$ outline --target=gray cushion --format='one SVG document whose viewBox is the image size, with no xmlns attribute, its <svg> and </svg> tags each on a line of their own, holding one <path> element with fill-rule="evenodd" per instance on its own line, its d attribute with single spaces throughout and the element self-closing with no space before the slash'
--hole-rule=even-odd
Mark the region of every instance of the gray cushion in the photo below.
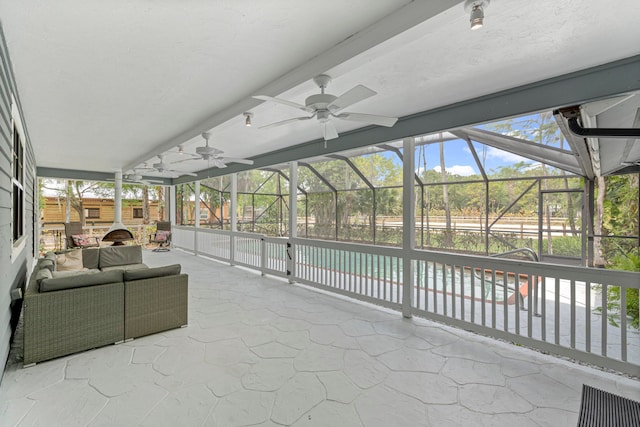
<svg viewBox="0 0 640 427">
<path fill-rule="evenodd" d="M 175 264 L 173 265 L 153 268 L 132 270 L 124 272 L 124 280 L 129 281 L 145 279 L 159 277 L 175 275 L 179 275 L 181 270 L 181 264 Z"/>
<path fill-rule="evenodd" d="M 93 274 L 98 273 L 101 271 L 97 269 L 84 269 L 86 270 L 68 271 L 56 271 L 52 273 L 53 277 L 54 278 L 67 277 L 86 274 Z"/>
<path fill-rule="evenodd" d="M 97 285 L 122 282 L 122 270 L 114 270 L 114 271 L 80 274 L 63 277 L 42 280 L 40 284 L 40 292 L 44 292 L 75 288 Z"/>
<path fill-rule="evenodd" d="M 50 259 L 46 258 L 41 258 L 43 259 L 40 259 L 38 264 L 38 268 L 44 268 L 48 269 L 53 272 L 55 269 L 56 265 L 55 260 Z"/>
<path fill-rule="evenodd" d="M 100 270 L 107 267 L 131 264 L 138 264 L 142 263 L 142 250 L 141 246 L 111 246 L 100 248 L 99 265 Z"/>
<path fill-rule="evenodd" d="M 132 264 L 116 266 L 107 267 L 103 267 L 101 271 L 122 270 L 127 271 L 132 270 L 143 269 L 147 269 L 148 267 L 147 265 L 143 263 L 138 263 L 140 264 Z"/>
<path fill-rule="evenodd" d="M 97 269 L 99 266 L 99 261 L 100 249 L 96 248 L 83 248 L 82 251 L 82 255 L 83 267 L 91 269 Z"/>
<path fill-rule="evenodd" d="M 54 266 L 53 270 L 55 271 L 57 267 L 56 264 L 56 260 L 57 258 L 55 253 L 53 252 L 47 252 L 44 257 L 44 258 L 52 261 Z"/>
<path fill-rule="evenodd" d="M 52 272 L 50 269 L 46 268 L 40 268 L 36 273 L 35 277 L 38 284 L 40 284 L 43 280 L 52 278 Z"/>
</svg>

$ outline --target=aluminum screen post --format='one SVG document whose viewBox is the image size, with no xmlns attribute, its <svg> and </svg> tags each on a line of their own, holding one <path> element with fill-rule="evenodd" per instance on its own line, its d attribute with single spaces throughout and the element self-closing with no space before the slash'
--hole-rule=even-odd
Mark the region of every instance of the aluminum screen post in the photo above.
<svg viewBox="0 0 640 427">
<path fill-rule="evenodd" d="M 289 240 L 287 244 L 287 275 L 290 283 L 294 283 L 296 262 L 295 255 L 295 246 L 293 242 L 297 237 L 297 198 L 298 176 L 298 163 L 295 161 L 290 162 L 289 185 Z"/>
<path fill-rule="evenodd" d="M 414 189 L 415 175 L 415 142 L 414 138 L 405 138 L 403 141 L 403 210 L 402 247 L 402 260 L 403 264 L 402 271 L 403 276 L 402 291 L 402 313 L 405 318 L 412 318 L 413 296 L 413 289 L 414 271 L 412 259 L 412 254 L 415 249 L 415 193 Z"/>
</svg>

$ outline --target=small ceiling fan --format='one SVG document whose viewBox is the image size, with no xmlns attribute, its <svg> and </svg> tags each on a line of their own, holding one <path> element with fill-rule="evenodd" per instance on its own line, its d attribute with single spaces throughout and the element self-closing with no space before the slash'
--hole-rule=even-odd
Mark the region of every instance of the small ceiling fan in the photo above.
<svg viewBox="0 0 640 427">
<path fill-rule="evenodd" d="M 175 177 L 184 175 L 197 176 L 195 173 L 177 170 L 171 168 L 170 164 L 164 163 L 162 154 L 158 155 L 159 162 L 152 164 L 152 167 L 137 168 L 136 170 L 140 170 L 155 171 L 162 173 L 167 173 Z"/>
<path fill-rule="evenodd" d="M 196 154 L 190 153 L 184 153 L 192 157 L 191 158 L 179 160 L 172 163 L 179 163 L 192 160 L 204 160 L 208 161 L 210 166 L 221 168 L 227 167 L 227 163 L 240 163 L 249 165 L 253 165 L 254 161 L 249 159 L 222 156 L 223 151 L 213 147 L 209 146 L 209 140 L 211 136 L 211 132 L 204 132 L 202 135 L 206 142 L 205 146 L 196 147 Z"/>
<path fill-rule="evenodd" d="M 137 169 L 134 169 L 132 173 L 123 175 L 123 180 L 130 183 L 140 184 L 147 185 L 160 184 L 164 181 L 157 180 L 145 179 L 142 175 L 138 173 Z"/>
<path fill-rule="evenodd" d="M 354 104 L 377 94 L 376 92 L 362 85 L 358 85 L 338 97 L 324 92 L 331 80 L 330 76 L 322 74 L 317 76 L 313 80 L 320 89 L 322 93 L 312 95 L 306 98 L 305 105 L 303 105 L 280 98 L 262 95 L 253 96 L 253 98 L 278 103 L 299 109 L 312 115 L 292 118 L 260 127 L 267 128 L 278 126 L 297 121 L 308 120 L 315 118 L 323 125 L 323 134 L 325 141 L 339 137 L 335 127 L 331 120 L 333 118 L 344 120 L 362 122 L 382 126 L 391 127 L 397 122 L 398 118 L 377 115 L 345 112 L 340 111 Z"/>
<path fill-rule="evenodd" d="M 138 172 L 138 168 L 133 168 L 132 173 L 124 174 L 123 173 L 122 178 L 123 182 L 134 184 L 139 184 L 143 185 L 152 186 L 155 184 L 161 184 L 164 182 L 160 180 L 146 179 Z M 116 181 L 112 178 L 109 178 L 108 181 Z"/>
</svg>

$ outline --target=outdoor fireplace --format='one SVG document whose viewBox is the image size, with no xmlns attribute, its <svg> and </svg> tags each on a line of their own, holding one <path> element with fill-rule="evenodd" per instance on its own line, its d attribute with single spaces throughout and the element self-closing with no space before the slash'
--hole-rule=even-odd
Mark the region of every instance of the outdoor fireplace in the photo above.
<svg viewBox="0 0 640 427">
<path fill-rule="evenodd" d="M 107 242 L 113 242 L 112 246 L 117 246 L 126 244 L 124 242 L 129 240 L 133 240 L 134 238 L 133 234 L 129 230 L 125 228 L 116 228 L 112 227 L 102 239 L 102 241 Z"/>
<path fill-rule="evenodd" d="M 105 242 L 113 242 L 112 246 L 124 245 L 126 241 L 135 239 L 133 235 L 121 222 L 121 209 L 122 205 L 121 201 L 122 183 L 122 171 L 115 172 L 115 187 L 114 210 L 114 222 L 109 229 L 106 234 L 101 240 Z"/>
</svg>

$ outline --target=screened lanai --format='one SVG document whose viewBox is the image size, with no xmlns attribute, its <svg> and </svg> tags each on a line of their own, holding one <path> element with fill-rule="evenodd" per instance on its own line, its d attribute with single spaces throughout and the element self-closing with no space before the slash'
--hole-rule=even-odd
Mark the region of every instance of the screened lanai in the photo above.
<svg viewBox="0 0 640 427">
<path fill-rule="evenodd" d="M 0 1 L 0 160 L 0 235 L 7 237 L 0 244 L 0 356 L 4 361 L 19 332 L 20 296 L 38 259 L 47 226 L 42 219 L 39 179 L 113 183 L 113 193 L 86 205 L 87 229 L 100 234 L 116 225 L 132 229 L 150 267 L 179 263 L 189 278 L 189 326 L 23 368 L 19 359 L 11 359 L 0 385 L 0 414 L 15 425 L 47 422 L 118 425 L 452 425 L 482 423 L 489 425 L 571 425 L 577 422 L 582 386 L 589 385 L 637 400 L 640 359 L 638 324 L 638 174 L 640 170 L 640 51 L 636 0 L 596 0 L 516 2 L 490 1 L 327 0 L 317 4 L 287 0 L 228 2 L 104 2 L 81 0 L 48 3 Z M 157 253 L 146 247 L 158 221 L 171 222 L 171 251 Z M 128 183 L 149 191 L 150 208 L 124 196 Z M 97 209 L 110 215 L 98 225 Z M 60 220 L 61 201 L 52 203 Z"/>
<path fill-rule="evenodd" d="M 576 265 L 594 265 L 594 241 L 615 249 L 617 254 L 637 250 L 637 221 L 632 207 L 628 213 L 632 227 L 624 231 L 595 235 L 587 230 L 594 193 L 574 151 L 551 111 L 414 137 L 416 247 L 472 254 L 492 255 L 514 251 L 527 258 L 533 251 L 536 259 Z M 297 164 L 298 181 L 297 192 L 297 235 L 301 237 L 388 246 L 402 246 L 402 167 L 404 152 L 403 141 L 390 141 L 385 143 L 299 160 Z M 237 173 L 237 230 L 275 236 L 287 236 L 289 232 L 289 164 L 275 165 Z M 230 230 L 230 216 L 231 174 L 200 180 L 200 227 Z M 177 186 L 177 222 L 182 225 L 195 225 L 194 182 Z M 634 191 L 632 175 L 629 191 Z"/>
<path fill-rule="evenodd" d="M 635 273 L 607 271 L 593 275 L 580 267 L 638 256 L 638 174 L 626 173 L 609 181 L 616 191 L 596 187 L 588 175 L 593 170 L 582 164 L 560 115 L 547 111 L 357 148 L 229 174 L 222 169 L 206 170 L 212 177 L 176 185 L 176 246 L 185 250 L 391 308 L 402 312 L 436 319 L 550 351 L 588 360 L 596 353 L 621 369 L 633 371 L 640 357 L 637 330 L 632 327 L 635 310 L 629 292 L 638 285 Z M 595 204 L 609 212 L 623 200 L 626 226 L 613 230 L 610 223 L 596 233 Z M 623 293 L 624 304 L 615 298 Z M 606 193 L 596 201 L 598 191 Z"/>
</svg>

